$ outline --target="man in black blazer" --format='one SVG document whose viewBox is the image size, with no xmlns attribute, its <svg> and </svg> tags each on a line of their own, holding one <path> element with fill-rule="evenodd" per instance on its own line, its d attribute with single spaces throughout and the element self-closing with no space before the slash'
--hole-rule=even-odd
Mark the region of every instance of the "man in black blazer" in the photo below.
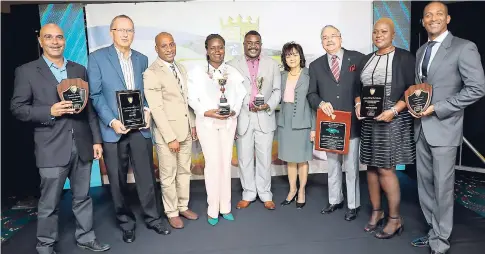
<svg viewBox="0 0 485 254">
<path fill-rule="evenodd" d="M 17 119 L 34 124 L 34 134 L 36 162 L 41 178 L 41 195 L 38 205 L 37 238 L 38 242 L 36 248 L 39 254 L 55 254 L 54 245 L 58 240 L 58 213 L 62 190 L 68 176 L 73 194 L 72 208 L 76 221 L 75 237 L 79 247 L 98 252 L 110 249 L 109 245 L 98 242 L 92 228 L 93 220 L 93 210 L 92 201 L 89 194 L 92 160 L 101 158 L 102 152 L 102 141 L 96 114 L 89 100 L 86 106 L 80 113 L 74 114 L 71 101 L 60 101 L 57 91 L 57 86 L 63 79 L 80 78 L 87 81 L 86 70 L 83 66 L 65 59 L 63 55 L 65 44 L 64 34 L 60 27 L 54 24 L 48 24 L 42 27 L 38 40 L 43 50 L 43 55 L 38 59 L 18 67 L 15 72 L 14 92 L 11 101 L 11 111 Z"/>
<path fill-rule="evenodd" d="M 332 153 L 327 153 L 328 169 L 329 203 L 328 207 L 324 208 L 321 213 L 326 214 L 331 213 L 337 209 L 343 208 L 344 203 L 344 199 L 342 191 L 342 165 L 345 169 L 346 173 L 347 199 L 347 204 L 348 210 L 345 215 L 345 220 L 350 221 L 356 219 L 360 202 L 359 175 L 359 150 L 360 124 L 356 116 L 354 108 L 354 81 L 359 78 L 355 74 L 356 64 L 360 62 L 363 54 L 359 52 L 343 49 L 341 46 L 342 40 L 340 31 L 335 27 L 331 25 L 327 25 L 322 29 L 321 34 L 322 45 L 327 53 L 314 61 L 309 65 L 310 83 L 307 98 L 311 107 L 315 110 L 322 110 L 326 115 L 331 115 L 334 110 L 345 111 L 352 113 L 351 137 L 348 155 L 340 155 Z"/>
</svg>

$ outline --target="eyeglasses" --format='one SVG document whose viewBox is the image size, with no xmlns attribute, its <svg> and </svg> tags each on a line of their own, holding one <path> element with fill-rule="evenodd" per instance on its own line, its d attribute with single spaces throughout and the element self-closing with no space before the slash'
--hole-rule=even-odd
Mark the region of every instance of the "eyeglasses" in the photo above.
<svg viewBox="0 0 485 254">
<path fill-rule="evenodd" d="M 335 38 L 339 38 L 342 36 L 338 35 L 332 35 L 330 36 L 324 36 L 322 37 L 322 41 L 327 41 Z"/>
<path fill-rule="evenodd" d="M 134 33 L 134 29 L 110 29 L 121 33 Z"/>
</svg>

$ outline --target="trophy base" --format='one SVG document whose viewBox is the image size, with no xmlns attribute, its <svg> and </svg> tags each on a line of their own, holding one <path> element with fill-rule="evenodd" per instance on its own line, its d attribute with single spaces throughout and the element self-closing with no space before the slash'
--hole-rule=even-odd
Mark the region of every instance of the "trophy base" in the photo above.
<svg viewBox="0 0 485 254">
<path fill-rule="evenodd" d="M 218 114 L 220 115 L 227 116 L 225 115 L 230 115 L 231 111 L 230 107 L 228 103 L 220 103 L 219 106 L 219 110 Z"/>
<path fill-rule="evenodd" d="M 254 105 L 259 107 L 260 106 L 264 105 L 265 104 L 264 99 L 264 97 L 260 96 L 256 96 L 255 98 Z"/>
</svg>

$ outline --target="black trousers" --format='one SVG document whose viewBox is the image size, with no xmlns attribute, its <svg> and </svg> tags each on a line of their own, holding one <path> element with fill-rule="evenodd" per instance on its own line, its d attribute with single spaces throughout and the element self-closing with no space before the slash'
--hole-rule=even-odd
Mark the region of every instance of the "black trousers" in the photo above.
<svg viewBox="0 0 485 254">
<path fill-rule="evenodd" d="M 39 200 L 38 207 L 37 236 L 38 243 L 36 249 L 39 254 L 48 254 L 52 253 L 55 242 L 59 241 L 58 228 L 58 222 L 59 204 L 63 188 L 67 177 L 69 177 L 72 194 L 72 208 L 76 221 L 76 226 L 75 237 L 77 242 L 85 243 L 96 239 L 95 234 L 92 228 L 93 222 L 93 207 L 92 200 L 89 194 L 92 161 L 84 162 L 79 158 L 77 149 L 75 143 L 73 143 L 70 161 L 66 166 L 62 167 L 40 168 L 39 171 L 41 178 L 41 196 Z"/>
<path fill-rule="evenodd" d="M 131 209 L 126 203 L 127 189 L 127 175 L 130 162 L 133 167 L 134 174 L 138 196 L 140 201 L 145 223 L 151 226 L 161 223 L 160 198 L 156 193 L 153 160 L 153 145 L 150 139 L 146 139 L 138 130 L 133 130 L 122 136 L 120 140 L 116 143 L 104 142 L 104 161 L 106 165 L 112 197 L 114 203 L 116 216 L 118 223 L 123 230 L 134 230 L 136 223 L 136 219 Z"/>
</svg>

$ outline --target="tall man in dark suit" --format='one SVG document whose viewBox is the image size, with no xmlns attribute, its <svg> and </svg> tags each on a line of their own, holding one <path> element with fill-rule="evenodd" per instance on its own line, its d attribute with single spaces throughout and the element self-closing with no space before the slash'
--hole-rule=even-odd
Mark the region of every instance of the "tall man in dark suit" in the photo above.
<svg viewBox="0 0 485 254">
<path fill-rule="evenodd" d="M 347 202 L 348 210 L 344 217 L 346 221 L 354 220 L 357 216 L 358 209 L 360 205 L 359 170 L 359 160 L 360 124 L 356 116 L 354 108 L 354 80 L 359 78 L 355 73 L 355 65 L 360 62 L 363 55 L 362 53 L 341 48 L 342 39 L 340 31 L 332 25 L 328 25 L 323 28 L 321 32 L 322 45 L 327 53 L 314 61 L 309 65 L 310 83 L 307 99 L 314 110 L 321 110 L 328 115 L 332 115 L 334 110 L 352 112 L 351 138 L 348 155 L 341 155 L 327 152 L 328 170 L 329 202 L 329 206 L 322 210 L 322 214 L 326 214 L 331 213 L 337 209 L 343 208 L 344 203 L 344 199 L 342 191 L 342 165 L 346 172 Z"/>
<path fill-rule="evenodd" d="M 100 158 L 102 154 L 101 137 L 96 115 L 89 100 L 81 113 L 75 114 L 70 101 L 60 101 L 57 91 L 57 86 L 63 79 L 80 78 L 86 81 L 86 70 L 83 66 L 65 59 L 63 55 L 65 44 L 64 34 L 60 27 L 54 24 L 48 24 L 42 27 L 38 40 L 43 50 L 43 55 L 38 59 L 18 67 L 15 72 L 14 94 L 11 100 L 11 110 L 14 116 L 22 121 L 34 123 L 34 134 L 36 162 L 41 178 L 41 195 L 38 205 L 37 238 L 38 242 L 36 248 L 39 254 L 55 254 L 54 245 L 58 240 L 58 207 L 65 181 L 69 177 L 73 195 L 72 208 L 76 221 L 75 237 L 79 247 L 94 251 L 106 251 L 111 247 L 106 244 L 99 243 L 92 228 L 93 220 L 93 211 L 92 200 L 88 194 L 90 186 L 92 160 Z"/>
<path fill-rule="evenodd" d="M 97 50 L 89 55 L 88 74 L 90 93 L 95 108 L 98 114 L 104 149 L 104 160 L 106 164 L 117 220 L 123 232 L 123 240 L 128 243 L 135 241 L 135 231 L 136 219 L 132 211 L 126 203 L 124 194 L 127 190 L 127 174 L 130 162 L 133 167 L 138 195 L 144 215 L 144 219 L 148 228 L 165 235 L 171 233 L 161 215 L 159 197 L 156 193 L 153 163 L 153 145 L 149 128 L 150 121 L 150 113 L 143 92 L 143 72 L 148 68 L 148 57 L 130 48 L 135 33 L 133 20 L 125 15 L 120 15 L 113 19 L 110 26 L 110 33 L 113 40 L 113 45 Z M 145 106 L 145 115 L 146 127 L 139 129 L 128 130 L 119 119 L 116 92 L 123 90 L 137 90 L 142 93 L 143 102 Z"/>
<path fill-rule="evenodd" d="M 484 72 L 477 47 L 473 42 L 454 36 L 447 29 L 447 25 L 450 21 L 447 6 L 440 2 L 433 2 L 425 6 L 422 23 L 428 34 L 429 41 L 418 49 L 416 60 L 416 84 L 426 82 L 432 85 L 433 90 L 430 107 L 418 116 L 415 122 L 416 155 L 418 191 L 421 206 L 425 218 L 431 228 L 426 236 L 416 239 L 411 243 L 415 246 L 429 246 L 432 253 L 446 253 L 450 247 L 449 238 L 451 234 L 453 223 L 455 164 L 458 147 L 462 143 L 463 129 L 464 109 L 477 101 L 485 95 L 485 81 Z"/>
</svg>

